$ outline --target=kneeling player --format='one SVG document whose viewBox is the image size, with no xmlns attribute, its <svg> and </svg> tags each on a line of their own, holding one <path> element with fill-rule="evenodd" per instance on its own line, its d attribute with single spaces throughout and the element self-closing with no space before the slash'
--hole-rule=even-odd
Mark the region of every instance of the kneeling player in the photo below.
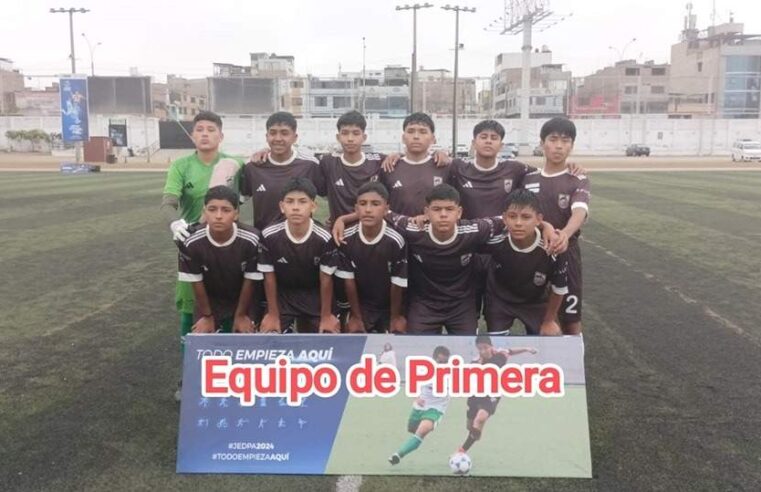
<svg viewBox="0 0 761 492">
<path fill-rule="evenodd" d="M 558 312 L 563 301 L 563 296 L 567 294 L 567 262 L 565 253 L 555 256 L 547 256 L 538 226 L 542 221 L 538 197 L 528 190 L 518 189 L 509 194 L 503 219 L 509 233 L 489 240 L 486 251 L 492 255 L 488 270 L 484 311 L 488 330 L 492 334 L 508 334 L 516 317 L 526 326 L 526 333 L 533 335 L 558 335 L 563 334 L 557 322 Z"/>
<path fill-rule="evenodd" d="M 481 438 L 486 421 L 495 413 L 500 397 L 478 396 L 470 396 L 467 401 L 466 427 L 469 434 L 465 441 L 458 451 L 464 453 L 468 451 L 475 442 Z M 522 348 L 496 349 L 493 345 L 489 335 L 477 335 L 476 344 L 479 354 L 478 362 L 482 364 L 493 364 L 500 368 L 506 364 L 509 356 L 516 355 L 527 352 L 534 354 L 538 353 L 535 348 Z"/>
<path fill-rule="evenodd" d="M 315 200 L 317 189 L 307 178 L 298 177 L 290 180 L 283 189 L 279 206 L 286 219 L 263 229 L 258 270 L 264 274 L 264 283 L 267 302 L 267 312 L 261 323 L 261 332 L 288 332 L 294 322 L 298 321 L 299 331 L 314 332 L 340 332 L 338 319 L 332 313 L 333 285 L 332 276 L 335 271 L 335 252 L 329 232 L 311 218 L 316 208 Z"/>
<path fill-rule="evenodd" d="M 413 404 L 413 408 L 408 420 L 408 430 L 412 435 L 402 445 L 397 452 L 390 456 L 387 460 L 393 465 L 398 464 L 403 457 L 417 449 L 421 444 L 426 435 L 433 431 L 445 412 L 450 400 L 450 396 L 433 396 L 433 384 L 422 386 L 420 395 Z M 439 364 L 444 364 L 448 362 L 450 357 L 450 352 L 448 348 L 443 346 L 437 346 L 433 353 L 433 359 Z"/>
<path fill-rule="evenodd" d="M 402 333 L 406 331 L 406 321 L 402 312 L 402 295 L 407 286 L 407 250 L 404 238 L 383 220 L 388 211 L 388 192 L 382 184 L 373 181 L 360 187 L 356 199 L 355 211 L 360 222 L 345 230 L 344 242 L 339 249 L 339 265 L 335 275 L 344 280 L 346 293 L 351 309 L 346 331 L 351 333 L 366 332 L 387 332 Z"/>
<path fill-rule="evenodd" d="M 203 214 L 205 223 L 190 225 L 188 238 L 178 245 L 180 250 L 178 280 L 192 284 L 195 300 L 195 322 L 192 329 L 193 333 L 212 333 L 216 331 L 247 333 L 253 332 L 253 324 L 249 316 L 249 309 L 253 292 L 253 281 L 262 280 L 262 275 L 257 269 L 259 233 L 256 229 L 237 223 L 239 212 L 239 196 L 230 188 L 224 185 L 211 188 L 205 196 Z"/>
</svg>

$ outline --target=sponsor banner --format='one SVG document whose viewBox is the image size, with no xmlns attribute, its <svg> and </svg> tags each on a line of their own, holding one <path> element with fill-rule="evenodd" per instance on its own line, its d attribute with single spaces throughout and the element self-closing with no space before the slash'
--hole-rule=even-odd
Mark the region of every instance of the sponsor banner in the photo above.
<svg viewBox="0 0 761 492">
<path fill-rule="evenodd" d="M 213 335 L 188 335 L 184 363 L 177 469 L 179 473 L 333 474 L 439 475 L 591 477 L 582 337 L 490 337 L 359 335 Z"/>
<path fill-rule="evenodd" d="M 60 78 L 60 98 L 62 121 L 62 137 L 65 142 L 80 142 L 89 140 L 88 117 L 88 105 L 87 82 L 87 78 Z"/>
</svg>

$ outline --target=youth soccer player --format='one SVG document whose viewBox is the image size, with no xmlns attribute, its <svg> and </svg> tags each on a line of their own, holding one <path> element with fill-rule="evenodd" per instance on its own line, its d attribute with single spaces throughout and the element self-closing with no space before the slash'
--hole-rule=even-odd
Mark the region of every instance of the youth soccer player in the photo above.
<svg viewBox="0 0 761 492">
<path fill-rule="evenodd" d="M 269 149 L 266 162 L 262 163 L 247 162 L 243 170 L 241 188 L 241 194 L 252 198 L 254 218 L 254 226 L 262 230 L 273 223 L 282 220 L 283 216 L 279 204 L 282 191 L 287 183 L 293 178 L 299 177 L 308 178 L 314 185 L 320 194 L 325 194 L 325 186 L 323 177 L 316 159 L 296 153 L 293 147 L 298 138 L 297 131 L 297 121 L 290 112 L 275 112 L 266 121 L 266 138 Z"/>
<path fill-rule="evenodd" d="M 578 239 L 583 224 L 588 217 L 590 196 L 590 184 L 588 178 L 584 175 L 573 176 L 568 169 L 567 160 L 572 151 L 576 136 L 576 127 L 568 118 L 557 117 L 549 120 L 541 127 L 540 134 L 541 144 L 544 151 L 545 163 L 542 170 L 527 174 L 524 180 L 524 187 L 538 195 L 540 208 L 545 222 L 552 224 L 558 231 L 561 252 L 567 247 L 568 269 L 568 292 L 565 297 L 560 312 L 560 323 L 564 334 L 580 334 L 582 329 L 582 266 L 581 255 Z"/>
<path fill-rule="evenodd" d="M 279 207 L 286 219 L 270 226 L 262 231 L 258 269 L 264 274 L 264 286 L 267 303 L 267 312 L 261 323 L 261 332 L 290 332 L 292 323 L 298 321 L 298 331 L 313 332 L 340 332 L 339 322 L 332 312 L 333 288 L 332 276 L 335 271 L 335 252 L 330 233 L 311 217 L 315 209 L 316 188 L 308 179 L 301 177 L 289 180 L 282 189 Z"/>
<path fill-rule="evenodd" d="M 222 120 L 217 114 L 207 111 L 202 111 L 194 117 L 191 137 L 196 149 L 194 153 L 175 160 L 171 165 L 168 171 L 160 209 L 169 226 L 175 241 L 185 240 L 190 234 L 189 225 L 201 221 L 205 195 L 210 187 L 224 184 L 237 188 L 242 162 L 219 150 L 224 137 L 222 131 Z M 194 305 L 192 287 L 187 283 L 178 281 L 176 285 L 175 302 L 180 315 L 180 339 L 182 343 L 186 334 L 190 332 L 193 322 Z"/>
<path fill-rule="evenodd" d="M 451 170 L 450 166 L 438 167 L 434 158 L 430 153 L 430 148 L 435 142 L 435 126 L 433 120 L 427 114 L 418 112 L 408 115 L 403 122 L 403 132 L 402 139 L 406 149 L 406 155 L 399 160 L 391 171 L 381 173 L 381 181 L 388 189 L 390 197 L 389 201 L 391 210 L 396 213 L 412 217 L 422 214 L 425 206 L 425 198 L 435 186 L 449 181 Z"/>
<path fill-rule="evenodd" d="M 350 307 L 350 314 L 346 327 L 348 332 L 387 332 L 402 333 L 406 331 L 406 323 L 402 309 L 403 290 L 407 288 L 407 250 L 404 238 L 383 219 L 388 212 L 388 192 L 382 184 L 370 181 L 359 188 L 355 208 L 359 222 L 345 230 L 344 241 L 339 248 L 339 266 L 334 275 L 343 280 Z"/>
<path fill-rule="evenodd" d="M 400 463 L 401 459 L 418 448 L 428 434 L 434 430 L 446 411 L 450 398 L 449 396 L 434 396 L 433 391 L 433 383 L 422 386 L 420 395 L 415 401 L 408 420 L 407 428 L 411 436 L 402 445 L 397 452 L 391 455 L 387 460 L 393 465 Z M 450 357 L 450 350 L 444 346 L 437 346 L 433 352 L 433 359 L 439 364 L 444 364 L 448 362 Z"/>
<path fill-rule="evenodd" d="M 195 299 L 195 323 L 192 328 L 193 333 L 212 333 L 218 330 L 225 332 L 252 333 L 254 327 L 249 315 L 254 281 L 262 280 L 262 275 L 257 269 L 259 233 L 256 229 L 238 223 L 240 202 L 237 193 L 226 185 L 211 187 L 204 197 L 204 223 L 194 224 L 189 228 L 190 236 L 178 245 L 180 250 L 178 280 L 191 284 Z"/>
<path fill-rule="evenodd" d="M 537 196 L 528 190 L 518 189 L 509 194 L 503 219 L 507 228 L 507 233 L 489 240 L 486 250 L 491 256 L 488 270 L 484 312 L 488 329 L 491 334 L 508 334 L 516 318 L 522 321 L 529 335 L 558 335 L 563 334 L 557 322 L 558 311 L 567 291 L 567 261 L 565 253 L 555 256 L 548 256 L 544 250 L 543 242 L 538 226 L 542 220 Z"/>
<path fill-rule="evenodd" d="M 451 334 L 476 334 L 477 320 L 472 278 L 473 274 L 473 256 L 490 238 L 501 233 L 504 227 L 500 220 L 486 219 L 467 221 L 460 219 L 462 212 L 459 195 L 453 187 L 447 184 L 439 184 L 432 189 L 425 198 L 426 206 L 424 210 L 428 222 L 421 227 L 412 218 L 390 212 L 388 216 L 407 243 L 409 252 L 409 298 L 407 320 L 410 333 L 440 334 L 443 326 Z M 336 227 L 343 227 L 343 221 L 356 221 L 357 215 L 338 218 Z"/>
<path fill-rule="evenodd" d="M 473 444 L 481 438 L 486 422 L 496 411 L 500 398 L 485 396 L 470 396 L 467 401 L 466 427 L 468 431 L 468 436 L 457 452 L 466 453 Z M 482 334 L 477 336 L 475 342 L 479 355 L 477 362 L 483 364 L 493 364 L 500 368 L 507 363 L 509 357 L 523 353 L 537 354 L 537 349 L 528 347 L 522 348 L 496 349 L 493 345 L 489 335 Z"/>
</svg>

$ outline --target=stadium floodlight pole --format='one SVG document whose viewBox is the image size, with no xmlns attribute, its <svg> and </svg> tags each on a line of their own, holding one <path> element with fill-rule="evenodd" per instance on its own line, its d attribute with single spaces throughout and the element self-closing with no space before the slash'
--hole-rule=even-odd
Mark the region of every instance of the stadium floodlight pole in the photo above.
<svg viewBox="0 0 761 492">
<path fill-rule="evenodd" d="M 464 12 L 473 13 L 477 10 L 474 8 L 464 7 L 455 5 L 451 6 L 448 4 L 440 8 L 444 10 L 455 12 L 455 49 L 454 62 L 453 85 L 453 101 L 452 116 L 453 120 L 452 135 L 452 156 L 457 158 L 457 94 L 458 72 L 458 53 L 460 48 L 459 39 L 459 13 Z"/>
<path fill-rule="evenodd" d="M 406 4 L 402 6 L 396 5 L 395 10 L 399 11 L 406 10 L 413 10 L 413 47 L 411 63 L 410 88 L 410 113 L 414 112 L 414 97 L 417 74 L 417 55 L 416 51 L 417 41 L 417 12 L 419 9 L 435 7 L 427 2 L 422 4 L 416 3 L 412 5 Z"/>
<path fill-rule="evenodd" d="M 618 55 L 618 60 L 616 61 L 622 61 L 626 50 L 631 44 L 637 41 L 637 40 L 636 36 L 630 40 L 620 49 L 617 48 L 613 46 L 609 46 L 608 49 L 615 51 Z"/>
<path fill-rule="evenodd" d="M 82 37 L 84 38 L 87 43 L 90 55 L 91 67 L 91 75 L 93 76 L 95 75 L 94 70 L 94 53 L 97 47 L 103 44 L 101 43 L 103 42 L 98 42 L 94 45 L 92 45 L 85 33 L 81 33 Z"/>
<path fill-rule="evenodd" d="M 81 8 L 50 8 L 49 11 L 51 13 L 69 13 L 70 41 L 70 47 L 71 69 L 71 73 L 73 76 L 76 72 L 76 67 L 75 56 L 73 18 L 74 13 L 86 13 L 90 11 L 89 9 Z"/>
</svg>

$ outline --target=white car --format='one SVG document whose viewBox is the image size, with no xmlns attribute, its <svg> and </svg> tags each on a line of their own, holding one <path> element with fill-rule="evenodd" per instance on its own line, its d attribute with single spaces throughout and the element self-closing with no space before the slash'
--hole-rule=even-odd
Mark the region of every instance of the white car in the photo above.
<svg viewBox="0 0 761 492">
<path fill-rule="evenodd" d="M 761 161 L 761 142 L 749 140 L 739 140 L 733 144 L 731 153 L 732 161 Z"/>
</svg>

